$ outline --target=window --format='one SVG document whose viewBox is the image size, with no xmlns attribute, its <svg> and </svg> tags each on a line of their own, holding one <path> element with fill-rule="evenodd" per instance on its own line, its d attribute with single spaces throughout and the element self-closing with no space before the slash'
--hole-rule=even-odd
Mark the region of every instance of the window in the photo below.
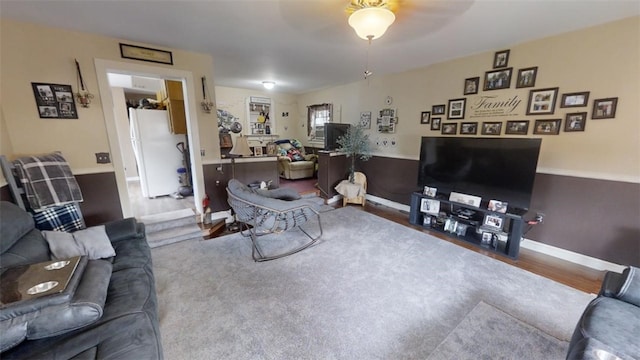
<svg viewBox="0 0 640 360">
<path fill-rule="evenodd" d="M 308 119 L 307 124 L 309 131 L 308 135 L 310 140 L 317 141 L 324 141 L 324 124 L 332 122 L 332 104 L 328 104 L 320 104 L 308 106 Z"/>
</svg>

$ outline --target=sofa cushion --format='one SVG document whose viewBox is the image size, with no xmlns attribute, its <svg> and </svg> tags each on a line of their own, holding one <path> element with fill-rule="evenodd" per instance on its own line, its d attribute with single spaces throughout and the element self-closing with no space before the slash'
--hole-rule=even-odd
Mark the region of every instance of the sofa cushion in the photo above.
<svg viewBox="0 0 640 360">
<path fill-rule="evenodd" d="M 0 255 L 0 263 L 2 267 L 6 268 L 20 265 L 36 263 L 51 260 L 49 248 L 47 243 L 39 230 L 34 228 L 22 237 L 19 242 L 15 243 L 11 248 Z M 4 228 L 8 226 L 2 225 L 0 227 Z"/>
<path fill-rule="evenodd" d="M 0 204 L 0 219 L 2 219 L 3 224 L 11 224 L 11 226 L 0 226 L 0 254 L 4 253 L 9 249 L 23 236 L 32 230 L 35 226 L 33 218 L 26 212 L 14 204 L 3 200 Z"/>
<path fill-rule="evenodd" d="M 18 344 L 25 339 L 38 339 L 56 336 L 84 327 L 98 320 L 102 315 L 106 299 L 111 272 L 111 263 L 107 261 L 87 261 L 86 257 L 81 259 L 65 290 L 60 293 L 29 299 L 7 304 L 0 309 L 0 331 L 3 335 L 0 342 L 0 350 L 3 351 Z"/>
<path fill-rule="evenodd" d="M 619 291 L 615 296 L 617 298 L 628 303 L 633 304 L 640 307 L 640 269 L 633 267 L 629 267 L 624 270 L 623 274 L 626 275 L 626 280 L 622 285 Z"/>
<path fill-rule="evenodd" d="M 111 257 L 115 256 L 115 252 L 105 230 L 105 226 L 101 225 L 88 228 L 71 233 L 56 231 L 43 231 L 43 234 L 48 243 L 52 253 L 56 258 L 61 259 L 82 255 L 86 255 L 92 260 Z"/>
<path fill-rule="evenodd" d="M 640 344 L 637 340 L 637 334 L 640 334 L 640 309 L 636 306 L 613 298 L 603 297 L 598 297 L 591 302 L 585 310 L 575 330 L 571 343 L 576 344 L 580 342 L 584 342 L 584 339 L 594 339 L 614 349 L 623 350 L 625 354 L 635 358 L 640 358 Z"/>
</svg>

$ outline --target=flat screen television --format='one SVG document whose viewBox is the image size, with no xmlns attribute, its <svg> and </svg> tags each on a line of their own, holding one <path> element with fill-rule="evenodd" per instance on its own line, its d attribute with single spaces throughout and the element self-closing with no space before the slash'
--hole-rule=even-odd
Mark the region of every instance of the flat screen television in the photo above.
<svg viewBox="0 0 640 360">
<path fill-rule="evenodd" d="M 337 143 L 337 139 L 341 136 L 345 134 L 351 125 L 343 123 L 326 123 L 324 126 L 324 150 L 330 151 L 335 150 L 341 146 Z"/>
<path fill-rule="evenodd" d="M 507 202 L 509 208 L 529 209 L 541 143 L 541 139 L 489 138 L 443 137 L 422 137 L 418 175 L 418 187 L 428 186 L 437 188 L 438 194 L 447 194 L 457 192 L 481 197 L 483 201 L 496 200 Z"/>
</svg>

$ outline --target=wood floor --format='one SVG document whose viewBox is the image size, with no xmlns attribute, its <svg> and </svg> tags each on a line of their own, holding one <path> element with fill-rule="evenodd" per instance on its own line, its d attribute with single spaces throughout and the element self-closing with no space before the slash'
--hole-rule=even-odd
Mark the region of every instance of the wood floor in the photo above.
<svg viewBox="0 0 640 360">
<path fill-rule="evenodd" d="M 452 238 L 438 232 L 430 231 L 421 227 L 413 225 L 409 223 L 409 214 L 385 206 L 368 202 L 362 210 L 376 215 L 403 225 L 415 229 L 474 251 L 547 278 L 585 292 L 597 294 L 604 276 L 604 272 L 566 261 L 530 250 L 521 248 L 518 260 L 513 260 L 482 249 L 466 242 Z M 350 206 L 361 207 L 357 205 L 346 205 Z"/>
</svg>

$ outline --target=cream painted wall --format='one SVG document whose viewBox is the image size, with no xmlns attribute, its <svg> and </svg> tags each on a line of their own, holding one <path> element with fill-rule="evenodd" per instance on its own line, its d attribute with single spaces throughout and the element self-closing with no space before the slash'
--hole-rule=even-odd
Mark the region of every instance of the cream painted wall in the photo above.
<svg viewBox="0 0 640 360">
<path fill-rule="evenodd" d="M 538 171 L 555 174 L 633 182 L 640 182 L 640 100 L 640 17 L 633 17 L 611 23 L 530 42 L 511 46 L 508 65 L 513 68 L 511 88 L 502 90 L 482 91 L 483 78 L 486 71 L 492 70 L 494 52 L 488 52 L 449 61 L 402 73 L 385 76 L 374 76 L 367 80 L 301 95 L 297 100 L 299 113 L 306 114 L 306 105 L 328 102 L 342 108 L 342 122 L 357 123 L 360 111 L 372 111 L 375 119 L 375 113 L 386 106 L 384 100 L 388 95 L 394 99 L 392 107 L 397 109 L 399 123 L 395 134 L 380 135 L 372 129 L 368 132 L 373 140 L 380 139 L 397 140 L 397 146 L 375 146 L 378 155 L 417 159 L 419 155 L 420 136 L 438 136 L 440 131 L 431 131 L 430 126 L 419 124 L 421 111 L 431 111 L 432 105 L 447 104 L 448 99 L 463 98 L 463 85 L 466 78 L 479 76 L 481 80 L 479 95 L 467 95 L 466 119 L 455 122 L 470 122 L 521 120 L 530 120 L 529 137 L 543 137 L 543 142 Z M 560 87 L 554 115 L 541 116 L 525 115 L 530 88 L 515 89 L 517 69 L 539 66 L 535 89 Z M 562 119 L 563 128 L 566 113 L 588 111 L 588 118 L 584 132 L 565 133 L 562 129 L 559 135 L 531 135 L 535 119 Z M 522 102 L 516 109 L 516 114 L 508 117 L 469 117 L 471 104 L 483 95 L 498 96 L 502 99 L 510 99 L 517 96 Z M 615 119 L 591 120 L 593 99 L 619 97 Z M 579 108 L 559 108 L 562 93 L 590 91 L 588 106 Z M 446 116 L 442 116 L 442 121 L 446 122 Z"/>
<path fill-rule="evenodd" d="M 297 119 L 301 116 L 298 110 L 298 106 L 295 95 L 278 93 L 273 91 L 257 91 L 246 89 L 217 86 L 215 88 L 216 100 L 216 108 L 227 111 L 237 117 L 243 126 L 242 134 L 248 134 L 247 127 L 247 99 L 251 96 L 255 96 L 271 98 L 273 106 L 273 115 L 275 119 L 276 128 L 271 132 L 278 135 L 279 139 L 294 138 L 302 139 L 302 136 L 305 132 L 301 129 Z M 251 147 L 259 145 L 260 138 L 251 137 L 249 142 Z M 282 116 L 282 112 L 288 113 L 288 116 Z M 306 109 L 302 116 L 306 118 Z M 236 134 L 233 134 L 234 138 L 234 143 Z"/>
<path fill-rule="evenodd" d="M 63 151 L 75 174 L 114 171 L 111 164 L 96 164 L 94 152 L 110 152 L 105 122 L 100 99 L 94 62 L 95 58 L 127 63 L 131 63 L 189 71 L 197 81 L 193 91 L 197 96 L 197 118 L 201 147 L 207 153 L 205 158 L 219 158 L 219 149 L 215 111 L 207 115 L 199 105 L 201 98 L 200 77 L 207 76 L 209 88 L 213 88 L 213 61 L 212 56 L 173 49 L 165 49 L 173 52 L 174 66 L 124 59 L 120 57 L 119 42 L 134 44 L 134 42 L 2 19 L 0 35 L 0 52 L 2 67 L 0 71 L 4 119 L 8 136 L 13 146 L 8 150 L 3 144 L 2 151 L 11 157 L 49 152 L 55 150 Z M 95 97 L 89 108 L 78 108 L 79 119 L 68 120 L 46 119 L 39 118 L 30 82 L 69 84 L 77 91 L 77 84 L 74 58 L 80 63 L 85 84 Z M 138 44 L 149 47 L 162 48 L 151 44 Z"/>
</svg>

